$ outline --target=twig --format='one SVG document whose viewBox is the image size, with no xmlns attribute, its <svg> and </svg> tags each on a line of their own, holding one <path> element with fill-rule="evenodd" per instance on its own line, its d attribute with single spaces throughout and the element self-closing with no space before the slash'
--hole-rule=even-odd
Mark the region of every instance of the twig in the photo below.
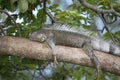
<svg viewBox="0 0 120 80">
<path fill-rule="evenodd" d="M 85 1 L 87 0 L 79 0 L 80 3 L 87 8 L 92 10 L 99 14 L 101 13 L 102 14 L 107 13 L 111 13 L 115 15 L 120 17 L 120 13 L 116 12 L 113 8 L 112 4 L 110 4 L 111 8 L 112 9 L 105 10 L 97 8 L 97 7 L 90 4 Z M 110 3 L 112 2 L 111 0 Z"/>
<path fill-rule="evenodd" d="M 2 36 L 5 36 L 5 33 L 3 28 L 1 27 L 5 24 L 2 22 L 0 22 L 0 33 Z M 4 35 L 2 35 L 2 34 L 3 34 Z"/>
<path fill-rule="evenodd" d="M 5 33 L 2 27 L 0 25 L 0 28 L 1 32 L 0 32 L 2 36 L 6 36 L 5 35 Z M 2 34 L 3 34 L 4 35 L 2 35 Z"/>
<path fill-rule="evenodd" d="M 113 10 L 113 7 L 112 0 L 109 0 L 111 10 Z"/>
<path fill-rule="evenodd" d="M 55 23 L 55 20 L 52 16 L 52 15 L 47 12 L 46 13 L 50 18 L 52 20 L 52 24 Z"/>
<path fill-rule="evenodd" d="M 40 23 L 41 21 L 41 25 L 43 23 L 45 15 L 46 15 L 46 0 L 43 0 L 43 12 L 42 17 Z"/>
<path fill-rule="evenodd" d="M 110 35 L 113 41 L 114 43 L 115 41 L 114 37 L 112 33 L 108 28 L 108 26 L 104 17 L 103 14 L 99 14 L 99 15 L 101 18 L 105 26 L 104 27 Z"/>
<path fill-rule="evenodd" d="M 120 38 L 119 38 L 115 35 L 109 30 L 107 25 L 108 25 L 107 21 L 105 19 L 104 15 L 102 13 L 101 18 L 105 26 L 103 29 L 103 30 L 106 29 L 109 33 L 111 37 L 114 42 L 115 44 L 117 40 L 118 43 L 120 39 Z"/>
<path fill-rule="evenodd" d="M 15 20 L 8 12 L 4 10 L 0 10 L 1 13 L 6 13 L 4 14 L 8 15 L 8 16 L 12 21 L 13 19 L 13 21 L 17 28 L 18 30 L 20 38 L 21 36 L 21 32 L 19 27 Z"/>
<path fill-rule="evenodd" d="M 120 17 L 120 13 L 116 12 L 113 7 L 112 2 L 112 0 L 109 1 L 110 5 L 110 9 L 106 10 L 100 9 L 95 6 L 90 4 L 87 2 L 85 1 L 87 0 L 79 0 L 80 3 L 87 8 L 92 10 L 98 14 L 99 14 L 99 15 L 101 18 L 105 26 L 105 28 L 109 33 L 113 41 L 115 42 L 114 36 L 110 31 L 107 26 L 108 26 L 104 18 L 105 17 L 100 14 L 111 13 L 115 15 Z M 103 27 L 103 29 L 104 29 L 104 28 Z"/>
</svg>

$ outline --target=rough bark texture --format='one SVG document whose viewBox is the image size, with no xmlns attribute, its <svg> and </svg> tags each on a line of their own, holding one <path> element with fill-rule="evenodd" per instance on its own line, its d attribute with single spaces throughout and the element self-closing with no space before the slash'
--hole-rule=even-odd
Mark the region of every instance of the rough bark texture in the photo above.
<svg viewBox="0 0 120 80">
<path fill-rule="evenodd" d="M 34 59 L 43 60 L 50 60 L 52 59 L 52 55 L 51 50 L 46 44 L 43 44 L 36 42 L 31 41 L 27 39 L 22 38 L 10 37 L 6 36 L 4 37 L 0 37 L 0 55 L 9 55 L 20 56 Z M 84 52 L 82 49 L 78 48 L 69 47 L 65 46 L 58 46 L 58 44 L 56 47 L 57 51 L 57 57 L 58 61 L 67 62 L 75 64 L 80 64 L 86 66 L 94 67 L 89 58 Z M 95 51 L 95 54 L 98 58 L 101 64 L 103 70 L 106 71 L 119 75 L 120 75 L 120 57 L 116 56 L 101 52 Z"/>
</svg>

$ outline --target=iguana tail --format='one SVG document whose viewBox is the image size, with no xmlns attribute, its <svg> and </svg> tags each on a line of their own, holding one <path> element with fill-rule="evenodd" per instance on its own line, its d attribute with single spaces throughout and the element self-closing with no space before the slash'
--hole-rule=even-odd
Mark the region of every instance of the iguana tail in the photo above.
<svg viewBox="0 0 120 80">
<path fill-rule="evenodd" d="M 107 42 L 101 39 L 95 38 L 93 39 L 91 39 L 91 44 L 93 47 L 93 49 L 100 51 L 101 51 L 115 55 L 120 56 L 120 47 L 112 43 Z"/>
</svg>

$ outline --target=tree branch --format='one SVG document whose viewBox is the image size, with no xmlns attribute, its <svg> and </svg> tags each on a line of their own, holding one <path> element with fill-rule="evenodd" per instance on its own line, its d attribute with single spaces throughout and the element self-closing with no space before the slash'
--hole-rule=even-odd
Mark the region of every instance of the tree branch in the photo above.
<svg viewBox="0 0 120 80">
<path fill-rule="evenodd" d="M 4 37 L 0 36 L 0 55 L 9 55 L 20 56 L 34 59 L 43 60 L 52 60 L 52 56 L 51 49 L 47 46 L 44 44 L 43 44 L 36 42 L 31 41 L 27 39 L 22 38 L 18 38 L 5 36 Z M 57 52 L 57 57 L 58 61 L 59 61 L 67 62 L 75 64 L 80 64 L 85 66 L 94 67 L 89 58 L 84 52 L 81 48 L 77 48 L 62 46 L 58 46 L 58 45 L 56 46 Z M 95 54 L 98 58 L 101 64 L 102 70 L 107 71 L 113 73 L 117 75 L 120 75 L 120 57 L 116 56 L 101 52 L 95 51 Z"/>
<path fill-rule="evenodd" d="M 105 26 L 104 27 L 108 33 L 109 33 L 111 37 L 113 42 L 115 43 L 116 41 L 112 33 L 108 28 L 108 23 L 107 25 L 106 21 L 104 17 L 104 14 L 99 14 L 99 15 Z"/>
<path fill-rule="evenodd" d="M 116 12 L 113 8 L 112 4 L 110 5 L 111 7 L 111 9 L 107 10 L 100 9 L 95 6 L 90 4 L 85 1 L 87 0 L 79 0 L 80 3 L 87 8 L 92 10 L 99 14 L 102 13 L 102 14 L 107 13 L 111 13 L 115 15 L 120 17 L 120 13 Z"/>
<path fill-rule="evenodd" d="M 22 37 L 21 34 L 20 28 L 13 17 L 5 10 L 0 10 L 1 13 L 6 13 L 4 14 L 8 15 L 8 16 L 12 21 L 13 19 L 13 21 L 17 28 L 19 33 L 19 36 Z"/>
</svg>

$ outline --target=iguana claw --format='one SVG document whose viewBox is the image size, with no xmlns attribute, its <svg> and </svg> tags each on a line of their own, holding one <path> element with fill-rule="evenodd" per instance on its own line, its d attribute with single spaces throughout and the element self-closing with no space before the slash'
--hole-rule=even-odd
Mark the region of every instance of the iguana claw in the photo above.
<svg viewBox="0 0 120 80">
<path fill-rule="evenodd" d="M 54 60 L 53 65 L 54 69 L 56 69 L 58 64 L 58 62 L 56 56 L 54 54 L 53 58 L 54 56 Z"/>
</svg>

